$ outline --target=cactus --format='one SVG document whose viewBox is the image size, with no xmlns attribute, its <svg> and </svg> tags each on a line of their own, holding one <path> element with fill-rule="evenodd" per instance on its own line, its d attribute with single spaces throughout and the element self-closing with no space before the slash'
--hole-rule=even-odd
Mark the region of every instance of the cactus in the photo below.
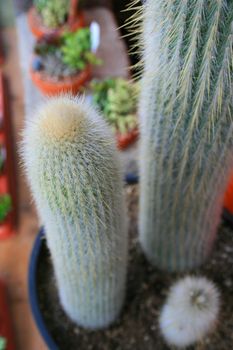
<svg viewBox="0 0 233 350">
<path fill-rule="evenodd" d="M 204 277 L 193 277 L 187 276 L 174 284 L 171 289 L 164 305 L 161 311 L 159 319 L 159 324 L 161 333 L 168 344 L 172 346 L 176 346 L 180 348 L 185 348 L 203 339 L 209 332 L 213 331 L 218 319 L 219 309 L 219 292 L 213 283 Z"/>
<path fill-rule="evenodd" d="M 81 326 L 92 329 L 96 329 L 105 327 L 115 320 L 121 309 L 124 300 L 127 257 L 127 224 L 125 214 L 125 203 L 123 199 L 122 175 L 119 169 L 118 157 L 108 128 L 96 112 L 84 101 L 65 96 L 52 99 L 45 104 L 38 112 L 33 121 L 28 123 L 25 128 L 22 153 L 27 174 L 37 208 L 42 221 L 45 227 L 47 242 L 51 255 L 61 304 L 69 317 Z"/>
<path fill-rule="evenodd" d="M 44 25 L 50 28 L 55 28 L 64 23 L 67 17 L 69 10 L 69 2 L 71 1 L 63 0 L 34 0 L 34 4 L 37 10 L 41 16 Z"/>
<path fill-rule="evenodd" d="M 229 170 L 232 166 L 232 142 L 233 138 L 232 107 L 233 96 L 232 92 L 233 2 L 229 0 L 189 0 L 147 0 L 142 7 L 141 15 L 133 20 L 133 26 L 138 18 L 143 21 L 140 39 L 143 65 L 139 109 L 141 122 L 140 177 L 141 181 L 140 196 L 140 241 L 147 257 L 155 265 L 168 270 L 183 270 L 195 267 L 203 263 L 211 251 L 220 219 L 224 193 L 229 175 Z"/>
<path fill-rule="evenodd" d="M 108 78 L 102 81 L 92 81 L 90 85 L 93 93 L 93 99 L 95 104 L 101 111 L 107 122 L 111 125 L 114 132 L 119 132 L 120 134 L 124 134 L 136 128 L 137 126 L 137 117 L 136 113 L 137 111 L 138 89 L 138 84 L 133 84 L 129 81 L 121 78 Z"/>
</svg>

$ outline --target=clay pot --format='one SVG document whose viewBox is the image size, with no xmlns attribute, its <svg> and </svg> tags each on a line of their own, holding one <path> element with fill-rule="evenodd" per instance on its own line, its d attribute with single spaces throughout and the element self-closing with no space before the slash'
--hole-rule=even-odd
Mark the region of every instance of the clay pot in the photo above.
<svg viewBox="0 0 233 350">
<path fill-rule="evenodd" d="M 33 82 L 43 94 L 51 96 L 56 95 L 63 93 L 69 93 L 76 94 L 85 83 L 90 79 L 91 75 L 91 68 L 88 64 L 83 71 L 69 77 L 65 77 L 59 81 L 54 80 L 53 78 L 45 74 L 40 71 L 35 71 L 30 68 L 30 75 Z"/>
<path fill-rule="evenodd" d="M 122 150 L 126 148 L 131 144 L 136 141 L 139 135 L 139 131 L 138 128 L 136 128 L 130 131 L 125 134 L 121 134 L 117 133 L 116 135 L 117 139 L 117 144 L 118 148 Z"/>
</svg>

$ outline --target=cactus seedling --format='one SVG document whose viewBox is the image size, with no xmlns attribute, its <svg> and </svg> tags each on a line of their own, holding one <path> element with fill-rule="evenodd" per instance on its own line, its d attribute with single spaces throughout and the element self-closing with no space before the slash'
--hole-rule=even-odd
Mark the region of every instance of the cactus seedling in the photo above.
<svg viewBox="0 0 233 350">
<path fill-rule="evenodd" d="M 166 302 L 161 311 L 159 322 L 161 332 L 168 344 L 183 348 L 203 339 L 214 327 L 216 323 L 219 311 L 219 294 L 214 284 L 204 277 L 189 277 L 189 276 L 177 282 L 171 289 Z"/>
<path fill-rule="evenodd" d="M 33 196 L 46 231 L 47 243 L 51 253 L 61 304 L 69 316 L 80 325 L 92 329 L 106 327 L 115 320 L 121 309 L 124 300 L 127 256 L 127 228 L 123 195 L 122 176 L 115 147 L 108 129 L 105 123 L 95 111 L 86 102 L 69 97 L 61 97 L 52 99 L 41 108 L 31 123 L 27 124 L 24 133 L 23 157 Z"/>
</svg>

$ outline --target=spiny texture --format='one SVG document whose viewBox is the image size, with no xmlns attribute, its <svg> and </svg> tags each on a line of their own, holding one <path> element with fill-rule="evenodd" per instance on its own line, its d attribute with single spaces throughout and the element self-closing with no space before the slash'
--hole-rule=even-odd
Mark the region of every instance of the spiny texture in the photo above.
<svg viewBox="0 0 233 350">
<path fill-rule="evenodd" d="M 39 110 L 33 121 L 26 126 L 24 133 L 23 158 L 35 202 L 46 231 L 47 243 L 51 253 L 61 304 L 69 316 L 76 322 L 85 327 L 93 329 L 105 327 L 115 320 L 121 309 L 124 300 L 127 258 L 127 229 L 125 204 L 123 198 L 122 174 L 119 170 L 118 156 L 110 134 L 105 124 L 92 108 L 82 101 L 67 97 L 59 97 L 49 101 Z"/>
<path fill-rule="evenodd" d="M 233 0 L 146 0 L 141 15 L 143 23 L 141 38 L 143 69 L 139 110 L 141 121 L 141 141 L 140 164 L 141 172 L 140 211 L 140 241 L 147 256 L 152 263 L 168 270 L 184 270 L 201 264 L 210 252 L 214 241 L 221 214 L 223 197 L 232 163 L 232 138 L 233 134 L 232 111 L 233 89 L 232 85 L 233 49 Z"/>
<path fill-rule="evenodd" d="M 174 345 L 180 348 L 185 348 L 198 341 L 200 341 L 213 329 L 217 321 L 219 310 L 219 294 L 214 284 L 204 277 L 192 277 L 188 276 L 175 283 L 172 287 L 167 298 L 166 302 L 161 311 L 159 320 L 160 330 L 167 343 L 170 345 Z"/>
</svg>

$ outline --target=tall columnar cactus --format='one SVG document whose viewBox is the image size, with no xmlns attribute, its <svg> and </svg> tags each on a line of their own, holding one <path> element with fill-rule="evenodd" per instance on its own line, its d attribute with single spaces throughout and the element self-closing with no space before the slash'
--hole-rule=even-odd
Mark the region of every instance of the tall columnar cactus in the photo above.
<svg viewBox="0 0 233 350">
<path fill-rule="evenodd" d="M 141 174 L 140 207 L 140 241 L 147 256 L 152 263 L 168 270 L 183 270 L 194 267 L 202 263 L 210 252 L 220 219 L 224 192 L 232 163 L 232 138 L 233 134 L 232 111 L 233 92 L 232 88 L 233 26 L 233 0 L 146 0 L 142 10 L 142 34 L 141 32 L 143 71 L 139 111 L 141 120 L 141 145 L 140 162 Z"/>
<path fill-rule="evenodd" d="M 105 327 L 115 320 L 119 313 L 124 299 L 127 258 L 127 228 L 125 207 L 123 196 L 122 176 L 119 170 L 118 157 L 109 132 L 105 124 L 92 108 L 82 101 L 67 97 L 53 98 L 41 108 L 33 120 L 25 127 L 23 154 L 26 169 L 35 202 L 46 231 L 47 243 L 51 253 L 61 304 L 69 316 L 80 325 L 93 329 Z"/>
</svg>

